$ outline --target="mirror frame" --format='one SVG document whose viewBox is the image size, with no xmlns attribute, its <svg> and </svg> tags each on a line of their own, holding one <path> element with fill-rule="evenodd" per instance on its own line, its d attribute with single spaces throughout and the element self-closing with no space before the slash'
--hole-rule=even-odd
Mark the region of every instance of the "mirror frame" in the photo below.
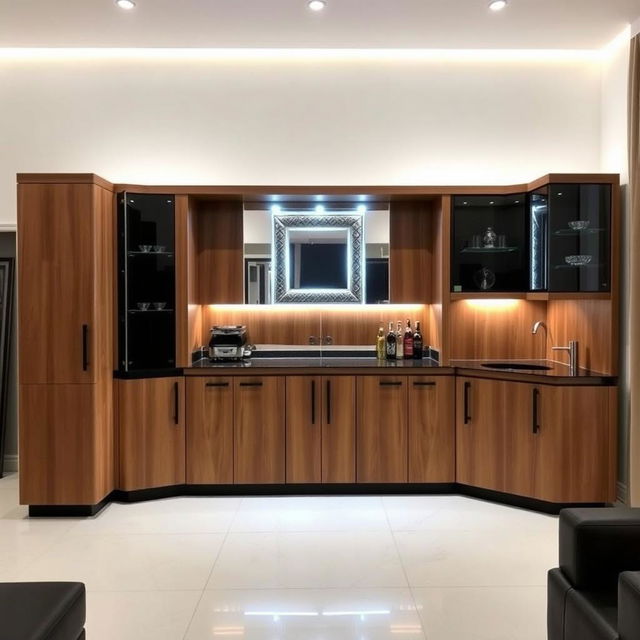
<svg viewBox="0 0 640 640">
<path fill-rule="evenodd" d="M 273 215 L 272 271 L 273 275 L 273 300 L 275 304 L 288 303 L 340 303 L 363 304 L 365 299 L 364 290 L 363 214 L 328 214 L 288 213 Z M 313 228 L 325 227 L 347 229 L 348 233 L 350 262 L 348 276 L 349 287 L 345 289 L 291 289 L 288 282 L 289 244 L 287 238 L 289 229 Z"/>
</svg>

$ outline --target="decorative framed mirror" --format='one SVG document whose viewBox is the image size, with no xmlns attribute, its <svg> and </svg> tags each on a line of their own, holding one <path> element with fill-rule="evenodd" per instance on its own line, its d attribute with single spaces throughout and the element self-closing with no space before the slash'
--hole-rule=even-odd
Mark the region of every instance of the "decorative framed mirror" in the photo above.
<svg viewBox="0 0 640 640">
<path fill-rule="evenodd" d="M 274 303 L 347 303 L 364 304 L 365 298 L 363 236 L 363 214 L 330 214 L 288 213 L 273 216 L 273 263 Z"/>
</svg>

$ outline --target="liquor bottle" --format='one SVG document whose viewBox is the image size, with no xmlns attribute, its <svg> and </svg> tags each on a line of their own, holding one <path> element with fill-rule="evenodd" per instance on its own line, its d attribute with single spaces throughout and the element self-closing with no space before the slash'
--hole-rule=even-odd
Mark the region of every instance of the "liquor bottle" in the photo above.
<svg viewBox="0 0 640 640">
<path fill-rule="evenodd" d="M 396 341 L 396 359 L 404 359 L 404 344 L 402 326 L 401 320 L 397 322 Z"/>
<path fill-rule="evenodd" d="M 393 324 L 391 321 L 389 324 L 389 331 L 386 337 L 386 357 L 388 360 L 392 360 L 396 359 L 397 354 L 396 347 L 397 340 L 396 339 L 396 335 L 393 329 Z"/>
<path fill-rule="evenodd" d="M 423 339 L 422 335 L 420 331 L 420 322 L 416 320 L 416 329 L 415 333 L 413 337 L 413 359 L 423 359 Z"/>
<path fill-rule="evenodd" d="M 379 329 L 378 334 L 376 341 L 376 354 L 378 359 L 381 360 L 385 359 L 386 349 L 384 331 L 382 325 Z"/>
<path fill-rule="evenodd" d="M 403 340 L 404 344 L 403 343 L 404 359 L 412 359 L 414 356 L 414 337 L 413 332 L 411 327 L 411 323 L 410 319 L 407 319 L 407 325 L 405 329 Z"/>
</svg>

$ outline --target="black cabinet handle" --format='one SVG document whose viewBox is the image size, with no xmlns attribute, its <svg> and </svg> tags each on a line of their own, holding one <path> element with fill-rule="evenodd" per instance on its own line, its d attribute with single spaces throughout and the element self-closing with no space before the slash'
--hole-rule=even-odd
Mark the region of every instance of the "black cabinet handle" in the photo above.
<svg viewBox="0 0 640 640">
<path fill-rule="evenodd" d="M 413 385 L 414 386 L 422 387 L 431 386 L 429 387 L 434 386 L 437 384 L 435 382 L 415 381 L 414 380 Z"/>
<path fill-rule="evenodd" d="M 467 424 L 472 420 L 469 411 L 469 392 L 471 388 L 471 382 L 464 382 L 464 393 L 463 397 L 464 399 L 463 416 L 464 420 L 464 424 Z"/>
<path fill-rule="evenodd" d="M 179 383 L 176 381 L 174 384 L 174 424 L 177 425 L 179 424 Z"/>
<path fill-rule="evenodd" d="M 331 381 L 327 380 L 327 424 L 331 424 Z"/>
<path fill-rule="evenodd" d="M 315 419 L 316 407 L 315 380 L 311 380 L 311 421 L 312 425 L 315 425 Z"/>
<path fill-rule="evenodd" d="M 209 387 L 229 387 L 229 383 L 227 382 L 209 382 L 204 386 Z"/>
<path fill-rule="evenodd" d="M 241 382 L 239 386 L 242 387 L 262 387 L 264 383 L 260 382 Z"/>
<path fill-rule="evenodd" d="M 532 394 L 533 407 L 532 412 L 532 433 L 535 434 L 539 433 L 540 427 L 538 418 L 539 414 L 539 400 L 540 392 L 538 388 L 534 388 Z"/>
<path fill-rule="evenodd" d="M 381 386 L 401 386 L 403 382 L 399 381 L 380 381 L 379 384 Z"/>
<path fill-rule="evenodd" d="M 88 325 L 83 323 L 82 328 L 82 361 L 83 371 L 87 371 L 89 363 L 88 360 Z"/>
</svg>

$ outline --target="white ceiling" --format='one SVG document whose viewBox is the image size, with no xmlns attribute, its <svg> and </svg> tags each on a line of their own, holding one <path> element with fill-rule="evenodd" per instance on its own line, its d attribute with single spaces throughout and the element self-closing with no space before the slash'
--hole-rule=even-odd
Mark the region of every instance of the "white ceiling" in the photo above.
<svg viewBox="0 0 640 640">
<path fill-rule="evenodd" d="M 640 17 L 640 0 L 511 0 L 507 9 L 496 14 L 488 10 L 488 0 L 329 0 L 326 10 L 316 14 L 308 10 L 306 0 L 137 0 L 137 8 L 128 13 L 116 7 L 113 0 L 0 0 L 0 47 L 185 47 L 300 48 L 535 48 L 590 49 L 602 47 L 620 33 L 626 25 Z"/>
</svg>

